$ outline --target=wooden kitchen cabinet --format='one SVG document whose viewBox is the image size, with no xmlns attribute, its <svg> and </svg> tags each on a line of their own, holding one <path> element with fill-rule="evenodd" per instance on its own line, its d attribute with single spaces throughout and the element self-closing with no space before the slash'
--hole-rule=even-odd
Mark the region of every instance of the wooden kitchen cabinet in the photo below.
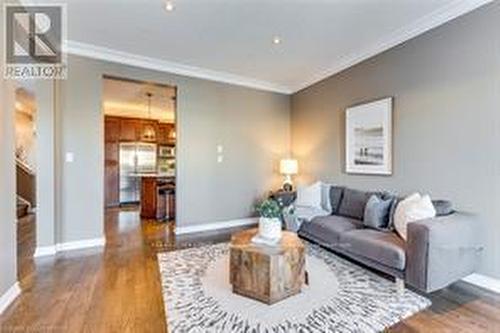
<svg viewBox="0 0 500 333">
<path fill-rule="evenodd" d="M 158 125 L 158 144 L 165 145 L 167 145 L 175 143 L 175 128 L 174 124 L 168 124 L 162 123 Z"/>
<path fill-rule="evenodd" d="M 120 119 L 113 117 L 105 117 L 105 128 L 104 132 L 105 140 L 105 207 L 111 207 L 119 205 L 119 150 L 120 128 Z"/>
<path fill-rule="evenodd" d="M 111 117 L 105 117 L 105 142 L 115 142 L 119 141 L 120 137 L 120 120 L 119 118 Z"/>
<path fill-rule="evenodd" d="M 139 141 L 146 142 L 157 142 L 158 138 L 158 123 L 157 121 L 149 120 L 141 120 L 139 126 Z M 152 130 L 154 134 L 152 137 L 148 137 L 144 135 L 148 129 Z"/>
<path fill-rule="evenodd" d="M 140 134 L 141 124 L 140 120 L 122 118 L 120 121 L 120 141 L 140 141 Z"/>
</svg>

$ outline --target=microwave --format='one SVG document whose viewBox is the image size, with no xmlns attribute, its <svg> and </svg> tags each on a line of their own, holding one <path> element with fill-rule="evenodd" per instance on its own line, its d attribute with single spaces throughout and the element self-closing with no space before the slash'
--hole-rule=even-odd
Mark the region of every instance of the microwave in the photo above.
<svg viewBox="0 0 500 333">
<path fill-rule="evenodd" d="M 175 157 L 175 147 L 165 146 L 159 146 L 158 156 L 161 157 Z"/>
</svg>

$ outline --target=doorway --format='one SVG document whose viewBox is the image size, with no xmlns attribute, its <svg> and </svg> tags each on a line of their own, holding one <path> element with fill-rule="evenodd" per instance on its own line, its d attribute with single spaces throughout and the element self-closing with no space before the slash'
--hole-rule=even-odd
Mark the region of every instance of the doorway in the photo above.
<svg viewBox="0 0 500 333">
<path fill-rule="evenodd" d="M 105 176 L 105 208 L 139 212 L 141 218 L 174 223 L 175 219 L 176 193 L 176 110 L 177 88 L 172 86 L 105 75 L 103 79 L 102 105 L 104 117 Z"/>
<path fill-rule="evenodd" d="M 36 124 L 37 114 L 37 104 L 34 86 L 28 81 L 20 81 L 16 83 L 15 98 L 15 109 L 14 120 L 15 142 L 16 180 L 17 247 L 17 276 L 20 281 L 27 277 L 33 269 L 33 257 L 36 247 L 36 218 L 35 214 L 37 205 L 36 190 L 37 174 L 36 176 L 37 165 L 36 154 L 37 128 Z"/>
</svg>

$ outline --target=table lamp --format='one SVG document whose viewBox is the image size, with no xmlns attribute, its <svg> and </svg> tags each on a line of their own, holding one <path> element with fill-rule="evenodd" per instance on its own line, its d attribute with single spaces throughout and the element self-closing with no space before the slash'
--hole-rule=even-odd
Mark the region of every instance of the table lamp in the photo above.
<svg viewBox="0 0 500 333">
<path fill-rule="evenodd" d="M 292 175 L 294 175 L 298 173 L 298 161 L 294 159 L 282 159 L 280 162 L 280 173 L 284 175 L 285 179 L 283 183 L 283 189 L 286 191 L 292 191 L 293 189 Z"/>
</svg>

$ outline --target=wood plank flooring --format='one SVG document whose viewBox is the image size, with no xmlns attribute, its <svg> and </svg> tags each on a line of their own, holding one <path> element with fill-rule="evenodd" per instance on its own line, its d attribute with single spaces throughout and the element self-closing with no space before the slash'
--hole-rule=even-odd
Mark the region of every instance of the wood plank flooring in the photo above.
<svg viewBox="0 0 500 333">
<path fill-rule="evenodd" d="M 23 293 L 0 317 L 0 333 L 30 332 L 167 332 L 159 275 L 155 253 L 228 240 L 232 231 L 213 233 L 206 233 L 184 237 L 175 237 L 171 225 L 152 221 L 140 221 L 137 211 L 129 210 L 109 209 L 106 214 L 106 233 L 107 243 L 105 249 L 91 249 L 61 253 L 54 257 L 39 258 L 35 261 L 29 257 L 22 260 L 19 272 Z M 429 296 L 433 303 L 431 308 L 413 316 L 391 328 L 389 332 L 500 332 L 500 296 L 461 282 Z M 33 237 L 19 235 L 23 253 L 32 253 L 34 244 Z M 21 232 L 30 232 L 25 228 L 20 228 Z"/>
</svg>

